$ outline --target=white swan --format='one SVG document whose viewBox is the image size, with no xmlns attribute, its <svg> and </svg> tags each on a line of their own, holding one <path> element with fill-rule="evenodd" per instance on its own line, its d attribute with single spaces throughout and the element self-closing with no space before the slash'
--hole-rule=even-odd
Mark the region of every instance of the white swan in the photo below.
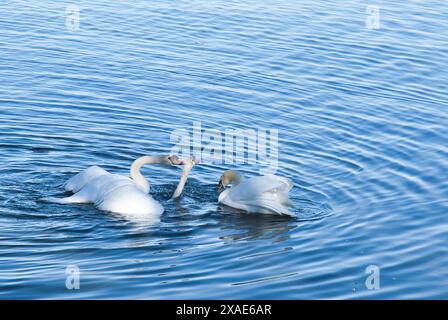
<svg viewBox="0 0 448 320">
<path fill-rule="evenodd" d="M 289 179 L 273 175 L 258 176 L 247 179 L 244 178 L 239 171 L 233 170 L 227 170 L 221 177 L 218 188 L 218 192 L 221 192 L 218 202 L 234 208 L 243 210 L 252 213 L 289 215 L 293 215 L 286 207 L 293 207 L 288 198 L 288 192 L 292 189 L 293 185 Z M 228 184 L 232 184 L 231 188 L 224 190 Z"/>
<path fill-rule="evenodd" d="M 175 156 L 165 156 L 144 156 L 138 159 L 133 162 L 130 171 L 131 178 L 117 174 L 112 174 L 97 166 L 93 166 L 79 173 L 67 181 L 65 185 L 65 190 L 75 193 L 72 196 L 64 198 L 44 198 L 44 200 L 61 204 L 86 203 L 93 203 L 98 209 L 128 216 L 136 216 L 151 215 L 157 218 L 163 213 L 164 209 L 162 205 L 148 194 L 150 188 L 149 183 L 141 173 L 140 170 L 143 165 L 148 164 L 180 165 L 185 164 L 180 182 L 173 197 L 178 197 L 181 193 L 187 177 L 191 169 L 196 163 L 194 159 L 190 159 L 184 163 Z"/>
</svg>

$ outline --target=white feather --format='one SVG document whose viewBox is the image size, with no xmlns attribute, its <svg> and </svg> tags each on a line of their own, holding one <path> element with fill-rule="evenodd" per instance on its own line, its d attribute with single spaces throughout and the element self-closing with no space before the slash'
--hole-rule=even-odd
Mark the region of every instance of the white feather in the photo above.
<svg viewBox="0 0 448 320">
<path fill-rule="evenodd" d="M 294 215 L 288 210 L 287 206 L 291 206 L 288 196 L 289 191 L 292 189 L 293 185 L 289 179 L 272 175 L 268 175 L 264 176 L 258 176 L 243 180 L 237 185 L 222 192 L 219 197 L 219 202 L 234 208 L 240 209 L 252 213 L 274 214 L 287 215 Z"/>
</svg>

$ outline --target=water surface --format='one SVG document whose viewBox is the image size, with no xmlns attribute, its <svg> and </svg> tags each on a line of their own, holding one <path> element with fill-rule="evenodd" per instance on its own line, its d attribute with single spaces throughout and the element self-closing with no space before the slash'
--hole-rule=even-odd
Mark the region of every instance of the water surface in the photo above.
<svg viewBox="0 0 448 320">
<path fill-rule="evenodd" d="M 5 1 L 0 6 L 0 298 L 39 299 L 71 298 L 206 299 L 291 299 L 314 298 L 375 299 L 448 298 L 447 139 L 448 37 L 446 1 L 344 1 L 224 1 L 76 1 L 81 17 L 78 31 L 66 27 L 66 5 L 63 1 Z M 196 120 L 206 129 L 278 129 L 279 158 L 277 174 L 291 179 L 296 187 L 290 192 L 296 218 L 248 215 L 217 205 L 216 185 L 224 168 L 238 168 L 248 176 L 259 174 L 260 165 L 228 165 L 204 163 L 193 170 L 181 201 L 168 202 L 180 170 L 152 166 L 143 170 L 152 183 L 151 193 L 166 209 L 160 223 L 150 225 L 131 222 L 88 205 L 55 205 L 38 200 L 45 196 L 64 196 L 62 185 L 68 178 L 90 165 L 99 165 L 112 172 L 127 174 L 130 163 L 140 155 L 169 153 L 173 145 L 169 137 L 176 128 L 190 131 Z M 81 290 L 66 290 L 66 267 L 73 264 L 81 269 Z M 380 267 L 381 289 L 367 290 L 365 269 L 370 264 Z M 375 4 L 380 8 L 380 29 L 366 28 L 366 6 Z"/>
</svg>

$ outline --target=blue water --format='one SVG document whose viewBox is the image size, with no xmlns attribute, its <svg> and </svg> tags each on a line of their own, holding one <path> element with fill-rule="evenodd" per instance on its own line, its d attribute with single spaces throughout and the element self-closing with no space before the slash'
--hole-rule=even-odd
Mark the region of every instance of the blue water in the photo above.
<svg viewBox="0 0 448 320">
<path fill-rule="evenodd" d="M 306 298 L 383 299 L 448 298 L 448 141 L 448 2 L 442 0 L 422 1 L 290 1 L 286 0 L 206 1 L 74 1 L 80 9 L 79 29 L 66 26 L 66 1 L 1 1 L 0 10 L 0 298 L 39 299 L 69 298 L 208 299 L 301 299 Z M 181 170 L 153 166 L 143 169 L 152 184 L 151 194 L 167 209 L 158 224 L 141 224 L 99 211 L 90 205 L 56 205 L 39 200 L 46 196 L 63 196 L 63 182 L 81 170 L 95 163 L 114 173 L 127 174 L 131 162 L 140 155 L 169 153 L 173 146 L 170 136 L 175 128 L 191 132 L 194 121 L 200 121 L 203 129 L 278 129 L 279 142 L 278 175 L 288 177 L 296 184 L 291 193 L 296 218 L 250 215 L 217 205 L 216 185 L 224 168 L 239 168 L 246 176 L 259 175 L 259 165 L 250 163 L 230 165 L 204 162 L 193 169 L 181 200 L 168 202 Z M 75 264 L 80 269 L 80 290 L 66 289 L 66 267 Z M 380 10 L 379 30 L 366 27 L 366 6 L 375 4 Z M 366 269 L 370 264 L 380 268 L 380 289 L 368 289 Z"/>
</svg>

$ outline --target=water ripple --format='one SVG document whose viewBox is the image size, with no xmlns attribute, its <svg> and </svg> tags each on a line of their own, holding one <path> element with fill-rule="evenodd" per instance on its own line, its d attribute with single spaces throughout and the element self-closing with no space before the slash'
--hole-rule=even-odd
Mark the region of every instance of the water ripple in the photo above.
<svg viewBox="0 0 448 320">
<path fill-rule="evenodd" d="M 82 17 L 79 31 L 68 30 L 65 25 L 65 4 L 49 0 L 44 5 L 26 1 L 12 0 L 1 6 L 0 69 L 2 73 L 0 96 L 0 298 L 48 298 L 130 298 L 173 299 L 194 298 L 251 299 L 346 298 L 350 299 L 447 298 L 447 181 L 448 159 L 447 64 L 447 30 L 443 15 L 448 9 L 444 1 L 381 3 L 381 29 L 365 29 L 365 1 L 313 1 L 299 4 L 281 0 L 147 2 L 78 1 Z M 194 168 L 181 200 L 169 201 L 180 171 L 163 168 L 144 168 L 144 174 L 150 178 L 153 195 L 166 209 L 160 222 L 128 221 L 119 216 L 102 212 L 89 205 L 60 206 L 40 201 L 43 196 L 63 196 L 62 185 L 68 178 L 90 165 L 100 165 L 113 172 L 127 175 L 131 161 L 143 154 L 169 153 L 171 149 L 170 133 L 176 129 L 190 130 L 195 121 L 201 121 L 203 129 L 277 129 L 280 137 L 278 174 L 289 178 L 295 183 L 290 195 L 296 217 L 256 216 L 217 204 L 216 185 L 223 170 L 237 166 L 248 176 L 259 174 L 259 165 L 228 166 L 217 163 L 204 163 Z M 72 291 L 65 289 L 66 266 L 77 265 L 81 271 L 81 290 Z M 366 266 L 377 265 L 381 271 L 381 290 L 368 290 L 365 286 Z"/>
</svg>

